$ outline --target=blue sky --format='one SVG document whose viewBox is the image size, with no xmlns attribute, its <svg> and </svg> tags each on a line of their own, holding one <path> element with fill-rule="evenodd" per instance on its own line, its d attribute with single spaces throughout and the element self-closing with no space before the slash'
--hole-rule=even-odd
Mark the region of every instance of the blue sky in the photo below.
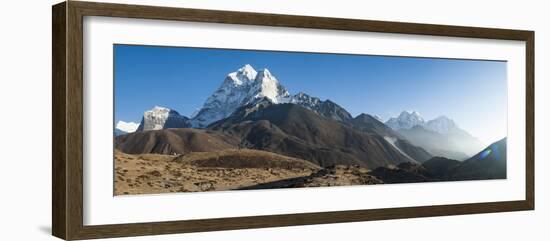
<svg viewBox="0 0 550 241">
<path fill-rule="evenodd" d="M 144 111 L 156 105 L 172 108 L 184 115 L 188 116 L 201 107 L 207 97 L 217 89 L 227 74 L 236 70 L 246 64 L 250 64 L 257 70 L 266 68 L 293 94 L 301 91 L 323 99 L 329 99 L 344 107 L 354 116 L 363 113 L 380 115 L 384 120 L 397 115 L 404 110 L 416 110 L 427 120 L 443 115 L 450 117 L 461 127 L 488 144 L 501 138 L 506 135 L 507 88 L 506 83 L 506 62 L 425 58 L 310 53 L 233 50 L 175 47 L 115 45 L 115 120 L 139 122 Z"/>
</svg>

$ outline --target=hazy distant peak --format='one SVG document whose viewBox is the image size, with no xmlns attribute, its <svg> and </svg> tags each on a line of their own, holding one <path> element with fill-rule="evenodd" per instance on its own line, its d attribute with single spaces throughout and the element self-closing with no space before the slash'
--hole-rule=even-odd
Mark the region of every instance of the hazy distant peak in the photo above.
<svg viewBox="0 0 550 241">
<path fill-rule="evenodd" d="M 411 111 L 402 111 L 398 117 L 393 117 L 386 121 L 386 125 L 390 127 L 395 130 L 406 129 L 410 129 L 414 127 L 419 126 L 429 130 L 444 134 L 459 129 L 454 120 L 444 115 L 441 115 L 434 119 L 430 120 L 426 122 L 419 112 L 413 110 Z"/>
<path fill-rule="evenodd" d="M 424 122 L 424 120 L 420 113 L 414 110 L 410 111 L 404 111 L 400 113 L 399 118 L 402 119 L 408 119 L 417 120 L 423 122 Z"/>
<path fill-rule="evenodd" d="M 386 125 L 395 130 L 404 129 L 409 129 L 413 127 L 418 125 L 422 126 L 426 123 L 425 122 L 422 116 L 416 111 L 402 111 L 398 117 L 393 117 L 386 121 Z"/>
<path fill-rule="evenodd" d="M 435 131 L 439 133 L 447 133 L 453 131 L 455 131 L 458 127 L 453 120 L 445 116 L 440 116 L 436 118 L 427 122 L 426 124 L 426 128 Z"/>
</svg>

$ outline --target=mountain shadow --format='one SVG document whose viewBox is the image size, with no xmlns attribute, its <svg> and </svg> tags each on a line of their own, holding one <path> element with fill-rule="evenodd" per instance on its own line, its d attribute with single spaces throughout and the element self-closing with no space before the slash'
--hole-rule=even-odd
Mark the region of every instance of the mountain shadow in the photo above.
<svg viewBox="0 0 550 241">
<path fill-rule="evenodd" d="M 422 164 L 416 163 L 402 163 L 396 166 L 383 167 L 379 167 L 368 173 L 385 183 L 408 183 L 427 182 L 436 181 L 436 179 L 432 178 L 429 172 L 424 168 Z"/>
<path fill-rule="evenodd" d="M 430 173 L 430 176 L 434 178 L 445 179 L 449 178 L 450 175 L 454 172 L 457 167 L 461 165 L 461 162 L 456 160 L 450 159 L 443 157 L 434 157 L 429 160 L 423 163 L 422 164 L 426 170 Z"/>
<path fill-rule="evenodd" d="M 281 154 L 308 160 L 323 167 L 335 165 L 357 165 L 372 168 L 389 165 L 393 165 L 403 162 L 415 161 L 400 152 L 380 135 L 369 134 L 329 118 L 321 116 L 311 110 L 295 104 L 272 104 L 266 101 L 240 108 L 229 117 L 214 123 L 207 128 L 223 132 L 241 139 L 241 145 L 251 148 L 270 151 Z"/>
<path fill-rule="evenodd" d="M 392 129 L 374 117 L 370 115 L 366 114 L 361 114 L 347 122 L 354 128 L 370 134 L 383 136 L 384 137 L 390 137 L 397 148 L 413 159 L 419 162 L 423 162 L 431 158 L 433 156 L 422 148 L 414 145 L 402 136 Z"/>
<path fill-rule="evenodd" d="M 474 180 L 497 179 L 505 179 L 507 176 L 507 147 L 506 138 L 492 144 L 474 156 L 465 161 L 454 170 L 450 179 L 457 180 Z"/>
<path fill-rule="evenodd" d="M 408 183 L 423 182 L 446 181 L 478 180 L 501 179 L 506 179 L 506 138 L 492 144 L 474 156 L 463 162 L 442 157 L 434 157 L 423 163 L 401 163 L 395 166 L 379 167 L 368 173 L 386 183 Z"/>
</svg>

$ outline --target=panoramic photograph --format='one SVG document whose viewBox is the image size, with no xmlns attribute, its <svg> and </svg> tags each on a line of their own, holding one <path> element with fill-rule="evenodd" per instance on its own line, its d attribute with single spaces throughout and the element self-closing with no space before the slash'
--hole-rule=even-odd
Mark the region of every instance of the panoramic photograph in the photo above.
<svg viewBox="0 0 550 241">
<path fill-rule="evenodd" d="M 114 195 L 317 187 L 506 179 L 507 95 L 507 61 L 321 53 L 153 46 L 115 44 L 114 49 L 114 114 L 113 125 Z"/>
</svg>

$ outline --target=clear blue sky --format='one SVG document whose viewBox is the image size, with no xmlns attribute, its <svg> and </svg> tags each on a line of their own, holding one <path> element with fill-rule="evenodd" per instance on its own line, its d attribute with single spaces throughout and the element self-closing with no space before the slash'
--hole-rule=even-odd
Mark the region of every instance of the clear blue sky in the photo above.
<svg viewBox="0 0 550 241">
<path fill-rule="evenodd" d="M 457 124 L 485 142 L 491 142 L 506 136 L 506 111 L 507 107 L 506 62 L 445 59 L 309 53 L 212 49 L 196 48 L 115 45 L 115 120 L 139 122 L 144 111 L 156 105 L 172 108 L 187 116 L 202 106 L 207 97 L 217 89 L 227 74 L 236 70 L 245 64 L 250 64 L 257 70 L 266 68 L 293 94 L 301 91 L 323 99 L 329 99 L 344 107 L 354 116 L 362 113 L 377 114 L 385 120 L 405 110 L 415 110 L 421 113 L 426 120 L 445 115 L 455 120 Z"/>
</svg>

